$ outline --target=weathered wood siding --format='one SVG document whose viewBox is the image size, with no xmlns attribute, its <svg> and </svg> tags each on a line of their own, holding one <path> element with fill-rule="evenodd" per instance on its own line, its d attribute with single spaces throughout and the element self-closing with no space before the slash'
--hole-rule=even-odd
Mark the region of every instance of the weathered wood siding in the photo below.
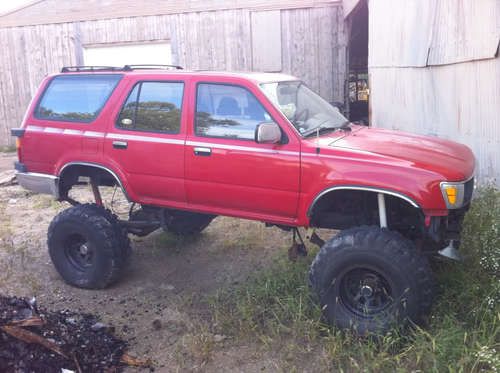
<svg viewBox="0 0 500 373">
<path fill-rule="evenodd" d="M 43 77 L 59 71 L 62 66 L 81 64 L 83 60 L 83 46 L 90 45 L 166 40 L 171 43 L 173 63 L 181 65 L 188 69 L 252 70 L 252 9 L 230 9 L 224 10 L 99 20 L 5 28 L 0 30 L 0 146 L 11 145 L 10 128 L 20 125 L 24 112 Z M 334 3 L 326 6 L 301 9 L 281 9 L 281 71 L 300 77 L 329 101 L 343 101 L 346 70 L 346 38 L 341 4 Z M 254 45 L 254 48 L 266 48 L 266 45 Z"/>
<path fill-rule="evenodd" d="M 43 24 L 64 23 L 82 21 L 144 16 L 174 14 L 223 10 L 245 9 L 253 11 L 258 11 L 320 7 L 328 6 L 334 4 L 341 4 L 343 0 L 152 0 L 144 1 L 122 0 L 38 0 L 29 5 L 0 16 L 0 27 L 10 27 Z"/>
</svg>

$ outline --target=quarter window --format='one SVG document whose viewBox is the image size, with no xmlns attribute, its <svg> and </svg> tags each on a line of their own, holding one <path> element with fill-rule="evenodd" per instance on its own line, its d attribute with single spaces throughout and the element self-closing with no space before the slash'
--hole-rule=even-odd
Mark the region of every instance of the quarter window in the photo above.
<svg viewBox="0 0 500 373">
<path fill-rule="evenodd" d="M 197 135 L 202 136 L 228 138 L 247 140 L 254 140 L 255 129 L 257 125 L 263 122 L 272 122 L 271 117 L 264 108 L 258 101 L 253 94 L 244 88 L 230 85 L 214 84 L 208 84 L 204 83 L 198 85 L 197 92 L 196 118 L 195 131 Z"/>
<path fill-rule="evenodd" d="M 124 129 L 153 132 L 179 133 L 180 129 L 181 112 L 184 84 L 180 82 L 141 82 L 134 87 L 127 100 L 118 118 L 117 126 Z"/>
<path fill-rule="evenodd" d="M 44 93 L 35 111 L 35 118 L 62 121 L 70 121 L 87 123 L 93 121 L 97 116 L 103 107 L 122 76 L 117 74 L 111 75 L 100 74 L 92 75 L 64 75 L 58 76 L 52 79 Z"/>
</svg>

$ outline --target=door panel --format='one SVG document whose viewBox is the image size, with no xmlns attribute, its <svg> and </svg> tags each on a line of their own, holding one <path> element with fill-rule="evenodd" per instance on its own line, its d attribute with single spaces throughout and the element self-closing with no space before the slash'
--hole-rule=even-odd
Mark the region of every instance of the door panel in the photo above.
<svg viewBox="0 0 500 373">
<path fill-rule="evenodd" d="M 177 136 L 171 136 L 152 134 L 135 135 L 124 131 L 116 131 L 116 133 L 107 135 L 105 142 L 105 152 L 112 155 L 113 159 L 117 162 L 127 175 L 128 184 L 135 194 L 141 199 L 159 199 L 169 201 L 185 202 L 184 177 L 184 140 Z M 112 145 L 119 141 L 127 144 L 126 149 L 118 149 Z"/>
<path fill-rule="evenodd" d="M 247 88 L 218 84 L 211 85 L 203 83 L 198 85 L 196 105 L 198 114 L 193 121 L 194 131 L 188 135 L 186 146 L 186 191 L 189 204 L 200 206 L 210 206 L 280 218 L 294 218 L 296 214 L 299 190 L 300 150 L 298 143 L 278 144 L 258 144 L 253 139 L 255 126 L 262 122 L 268 122 L 273 120 L 263 106 Z M 210 85 L 209 89 L 203 88 Z"/>
<path fill-rule="evenodd" d="M 184 150 L 185 136 L 181 130 L 181 110 L 183 99 L 184 83 L 177 81 L 142 81 L 135 84 L 127 98 L 117 118 L 116 125 L 112 133 L 107 134 L 105 142 L 105 154 L 109 154 L 127 175 L 128 183 L 133 193 L 142 203 L 168 204 L 168 202 L 185 202 L 184 175 Z"/>
</svg>

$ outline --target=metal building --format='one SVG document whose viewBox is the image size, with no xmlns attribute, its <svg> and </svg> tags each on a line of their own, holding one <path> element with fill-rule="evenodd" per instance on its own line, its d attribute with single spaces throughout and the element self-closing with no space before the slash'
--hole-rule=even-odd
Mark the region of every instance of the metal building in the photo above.
<svg viewBox="0 0 500 373">
<path fill-rule="evenodd" d="M 472 148 L 477 158 L 479 180 L 483 182 L 491 181 L 500 186 L 500 60 L 499 56 L 500 30 L 500 0 L 369 0 L 369 59 L 371 124 L 376 126 L 434 135 L 464 143 Z"/>
</svg>

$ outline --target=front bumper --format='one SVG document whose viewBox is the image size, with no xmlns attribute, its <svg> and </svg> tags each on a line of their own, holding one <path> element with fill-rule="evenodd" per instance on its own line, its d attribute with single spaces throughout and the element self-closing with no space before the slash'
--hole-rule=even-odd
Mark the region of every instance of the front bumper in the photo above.
<svg viewBox="0 0 500 373">
<path fill-rule="evenodd" d="M 59 178 L 55 176 L 47 174 L 36 173 L 26 172 L 17 172 L 16 177 L 19 184 L 24 188 L 32 191 L 38 193 L 49 194 L 53 196 L 57 199 L 59 198 L 59 191 L 58 184 Z"/>
</svg>

